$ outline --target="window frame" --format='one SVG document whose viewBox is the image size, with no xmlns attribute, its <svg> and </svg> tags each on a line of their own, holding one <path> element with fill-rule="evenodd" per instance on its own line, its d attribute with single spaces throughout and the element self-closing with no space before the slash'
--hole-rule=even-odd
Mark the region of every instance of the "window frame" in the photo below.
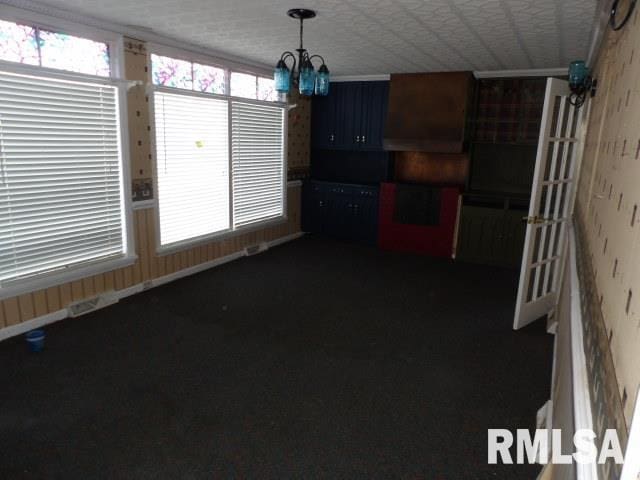
<svg viewBox="0 0 640 480">
<path fill-rule="evenodd" d="M 158 185 L 157 163 L 158 159 L 155 129 L 155 92 L 157 91 L 180 95 L 222 99 L 227 101 L 229 146 L 228 157 L 229 179 L 229 212 L 230 228 L 223 230 L 164 245 L 161 244 L 159 190 L 153 198 L 155 213 L 155 233 L 156 255 L 163 256 L 215 241 L 219 241 L 284 223 L 288 220 L 287 197 L 288 161 L 288 104 L 284 102 L 264 101 L 227 95 L 196 91 L 150 84 L 150 92 L 149 111 L 151 127 L 151 143 L 154 154 L 154 160 L 152 164 L 152 176 L 154 185 Z M 233 180 L 231 132 L 232 128 L 232 105 L 233 101 L 262 105 L 277 106 L 284 109 L 283 142 L 283 165 L 282 184 L 283 188 L 282 209 L 282 215 L 277 217 L 255 222 L 235 229 L 233 223 Z M 225 78 L 230 79 L 230 74 Z"/>
<path fill-rule="evenodd" d="M 133 226 L 133 212 L 131 196 L 131 170 L 127 105 L 127 92 L 132 83 L 121 78 L 124 71 L 124 44 L 122 35 L 112 33 L 62 20 L 55 19 L 34 13 L 27 14 L 19 9 L 7 7 L 6 14 L 3 9 L 2 19 L 8 21 L 107 43 L 109 48 L 110 66 L 111 75 L 107 77 L 84 74 L 64 70 L 0 60 L 0 68 L 8 72 L 62 80 L 104 84 L 116 87 L 118 98 L 118 127 L 121 165 L 120 184 L 123 254 L 113 258 L 100 258 L 55 270 L 46 271 L 23 278 L 6 281 L 0 288 L 0 300 L 6 299 L 90 277 L 129 266 L 135 263 L 137 259 Z"/>
</svg>

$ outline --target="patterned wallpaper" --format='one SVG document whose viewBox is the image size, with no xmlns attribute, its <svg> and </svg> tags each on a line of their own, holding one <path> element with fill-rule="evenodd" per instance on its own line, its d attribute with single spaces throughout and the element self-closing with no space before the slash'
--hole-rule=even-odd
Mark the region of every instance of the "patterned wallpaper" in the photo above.
<svg viewBox="0 0 640 480">
<path fill-rule="evenodd" d="M 139 85 L 130 88 L 127 94 L 127 101 L 130 157 L 133 201 L 149 200 L 153 199 L 152 162 L 152 152 L 150 140 L 150 116 L 148 104 L 148 96 L 145 91 L 144 85 Z M 125 75 L 127 79 L 146 82 L 148 78 L 148 57 L 145 43 L 125 37 L 124 41 L 125 59 Z"/>
<path fill-rule="evenodd" d="M 589 356 L 592 382 L 596 400 L 607 405 L 595 405 L 596 424 L 613 423 L 618 418 L 614 410 L 607 415 L 606 408 L 614 408 L 618 404 L 624 415 L 620 422 L 629 425 L 640 381 L 640 247 L 638 206 L 640 202 L 640 135 L 638 128 L 640 120 L 640 92 L 637 87 L 637 80 L 640 76 L 640 27 L 637 10 L 624 30 L 617 32 L 608 29 L 594 73 L 598 81 L 598 93 L 584 108 L 590 108 L 590 116 L 577 193 L 576 207 L 579 241 L 583 248 L 583 257 L 589 268 L 585 269 L 594 281 L 587 285 L 591 296 L 583 301 L 593 303 L 591 325 L 586 325 L 586 340 L 592 337 L 591 345 L 600 344 Z"/>
<path fill-rule="evenodd" d="M 311 108 L 312 103 L 310 97 L 302 97 L 297 93 L 293 93 L 289 95 L 289 104 L 297 106 L 289 111 L 288 138 L 288 156 L 289 178 L 290 180 L 306 178 L 309 174 L 310 162 Z"/>
</svg>

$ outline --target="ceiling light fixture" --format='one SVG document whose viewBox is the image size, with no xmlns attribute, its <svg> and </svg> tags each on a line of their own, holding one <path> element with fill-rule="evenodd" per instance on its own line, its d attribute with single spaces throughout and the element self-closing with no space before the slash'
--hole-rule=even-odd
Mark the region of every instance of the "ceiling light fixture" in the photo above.
<svg viewBox="0 0 640 480">
<path fill-rule="evenodd" d="M 316 17 L 316 12 L 312 10 L 300 8 L 288 10 L 287 15 L 300 21 L 300 47 L 297 49 L 298 57 L 296 61 L 296 55 L 289 51 L 285 51 L 282 55 L 276 66 L 274 74 L 275 86 L 276 90 L 281 93 L 288 93 L 292 84 L 299 89 L 300 94 L 306 96 L 316 95 L 327 96 L 329 91 L 330 74 L 328 69 L 322 56 L 318 55 L 310 55 L 308 51 L 303 47 L 303 23 L 305 19 L 310 19 Z M 319 58 L 322 62 L 316 74 L 312 61 L 315 58 Z M 290 70 L 285 61 L 290 58 L 294 61 Z"/>
</svg>

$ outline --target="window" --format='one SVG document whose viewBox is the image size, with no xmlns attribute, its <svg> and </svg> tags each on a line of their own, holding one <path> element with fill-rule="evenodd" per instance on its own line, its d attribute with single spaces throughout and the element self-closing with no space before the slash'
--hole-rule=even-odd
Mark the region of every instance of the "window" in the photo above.
<svg viewBox="0 0 640 480">
<path fill-rule="evenodd" d="M 110 79 L 96 80 L 93 75 L 109 75 L 110 61 L 107 44 L 0 20 L 0 58 L 28 65 L 0 66 L 0 226 L 0 297 L 6 297 L 91 274 L 130 262 L 127 221 L 124 211 L 122 150 L 121 145 L 119 88 Z M 91 77 L 75 73 L 59 74 L 39 66 L 89 73 Z"/>
<path fill-rule="evenodd" d="M 209 95 L 158 87 L 153 96 L 156 146 L 156 173 L 158 182 L 159 232 L 161 249 L 166 249 L 224 233 L 228 233 L 284 217 L 286 170 L 284 145 L 285 125 L 285 106 L 280 104 Z"/>
<path fill-rule="evenodd" d="M 180 88 L 202 92 L 221 94 L 225 94 L 225 70 L 218 67 L 191 62 L 170 57 L 151 54 L 152 74 L 152 81 L 155 85 Z"/>
<path fill-rule="evenodd" d="M 232 147 L 233 169 L 233 200 L 234 226 L 238 227 L 266 219 L 281 216 L 283 212 L 283 201 L 284 189 L 283 178 L 285 174 L 283 158 L 284 118 L 284 109 L 270 105 L 239 102 L 232 102 Z"/>
<path fill-rule="evenodd" d="M 155 87 L 153 98 L 159 226 L 159 242 L 161 250 L 173 249 L 196 241 L 248 228 L 285 216 L 286 165 L 284 144 L 286 113 L 285 106 L 278 102 L 273 79 L 227 70 L 223 68 L 155 54 L 151 55 L 153 83 Z"/>
<path fill-rule="evenodd" d="M 110 66 L 109 51 L 107 43 L 95 41 L 62 33 L 53 32 L 35 27 L 21 25 L 11 22 L 0 20 L 0 59 L 13 62 L 59 69 L 80 73 L 108 77 L 110 73 Z"/>
<path fill-rule="evenodd" d="M 161 246 L 230 229 L 229 205 L 228 102 L 217 98 L 193 97 L 156 91 L 154 99 L 157 159 L 157 171 Z"/>
</svg>

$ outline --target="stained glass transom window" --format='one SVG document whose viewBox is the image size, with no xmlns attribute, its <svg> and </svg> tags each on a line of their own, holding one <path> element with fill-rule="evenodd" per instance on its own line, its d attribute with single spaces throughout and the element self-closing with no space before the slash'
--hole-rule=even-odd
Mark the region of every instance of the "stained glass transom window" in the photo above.
<svg viewBox="0 0 640 480">
<path fill-rule="evenodd" d="M 6 21 L 0 20 L 0 59 L 8 61 L 59 69 L 80 73 L 101 76 L 111 76 L 109 50 L 107 43 L 92 40 L 58 32 L 53 32 L 38 28 Z"/>
<path fill-rule="evenodd" d="M 167 86 L 210 93 L 225 94 L 225 70 L 218 67 L 196 63 L 170 57 L 153 54 L 151 55 L 152 73 L 152 82 L 156 85 Z"/>
<path fill-rule="evenodd" d="M 231 96 L 253 99 L 257 99 L 257 80 L 255 75 L 237 72 L 231 72 Z"/>
<path fill-rule="evenodd" d="M 230 80 L 231 94 L 232 96 L 269 101 L 278 101 L 279 97 L 275 87 L 275 81 L 271 78 L 262 77 L 244 73 L 236 72 L 232 72 Z"/>
</svg>

